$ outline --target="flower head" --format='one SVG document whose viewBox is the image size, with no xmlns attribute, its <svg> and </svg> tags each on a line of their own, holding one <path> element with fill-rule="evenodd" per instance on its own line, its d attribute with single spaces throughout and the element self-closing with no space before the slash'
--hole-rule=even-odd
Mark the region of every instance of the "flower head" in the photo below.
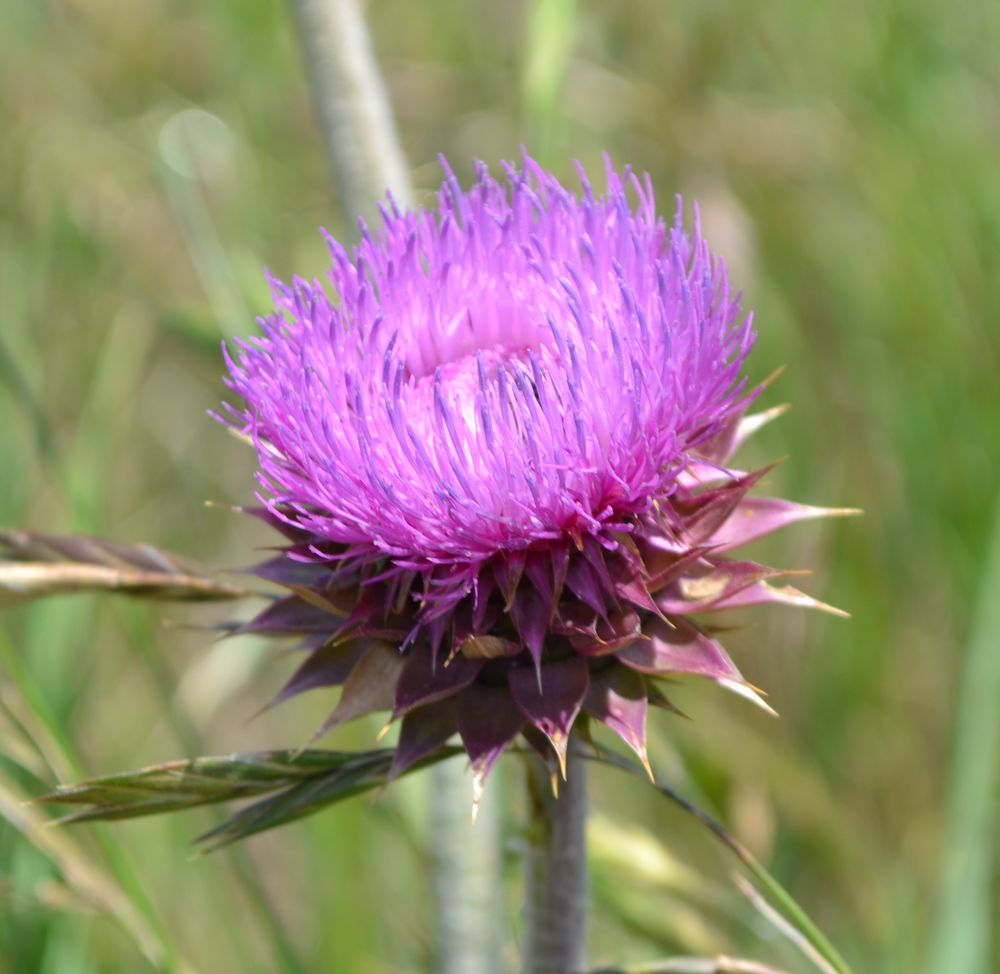
<svg viewBox="0 0 1000 974">
<path fill-rule="evenodd" d="M 720 645 L 690 616 L 760 602 L 816 603 L 801 593 L 767 583 L 780 572 L 729 557 L 730 550 L 787 523 L 829 512 L 747 494 L 764 472 L 744 473 L 727 467 L 734 448 L 768 416 L 745 416 L 751 399 L 740 371 L 755 336 L 719 260 L 702 239 L 696 215 L 693 233 L 658 219 L 650 180 L 607 168 L 605 192 L 597 195 L 580 169 L 581 193 L 573 194 L 527 155 L 498 182 L 482 164 L 467 193 L 447 168 L 438 208 L 404 213 L 390 200 L 378 230 L 365 229 L 353 254 L 331 238 L 330 293 L 318 282 L 272 283 L 277 313 L 261 321 L 264 336 L 236 342 L 228 383 L 246 405 L 229 408 L 228 422 L 253 439 L 259 453 L 260 513 L 288 536 L 288 547 L 257 571 L 292 591 L 249 624 L 258 631 L 304 634 L 308 655 L 277 699 L 314 687 L 343 684 L 343 694 L 323 731 L 363 713 L 386 708 L 402 721 L 395 771 L 406 770 L 458 731 L 480 784 L 498 756 L 520 735 L 564 766 L 568 733 L 581 712 L 612 728 L 644 759 L 647 703 L 665 703 L 655 679 L 684 672 L 707 677 L 759 700 Z"/>
</svg>

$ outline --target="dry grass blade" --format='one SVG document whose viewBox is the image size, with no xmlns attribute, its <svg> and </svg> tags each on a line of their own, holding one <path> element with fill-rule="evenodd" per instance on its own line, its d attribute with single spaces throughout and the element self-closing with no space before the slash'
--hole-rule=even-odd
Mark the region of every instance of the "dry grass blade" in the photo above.
<svg viewBox="0 0 1000 974">
<path fill-rule="evenodd" d="M 20 530 L 0 531 L 0 607 L 54 595 L 87 591 L 111 591 L 144 598 L 172 600 L 224 600 L 244 597 L 251 593 L 247 589 L 220 581 L 176 556 L 146 544 L 131 546 L 87 535 L 56 535 Z"/>
<path fill-rule="evenodd" d="M 85 903 L 115 919 L 130 935 L 155 968 L 182 974 L 193 974 L 193 970 L 182 958 L 168 955 L 162 936 L 141 913 L 112 875 L 65 834 L 46 828 L 47 823 L 23 798 L 0 780 L 0 815 L 31 841 L 33 845 L 56 865 L 69 889 Z"/>
<path fill-rule="evenodd" d="M 764 898 L 743 876 L 734 873 L 733 880 L 739 890 L 762 916 L 784 936 L 789 940 L 824 974 L 836 974 L 835 970 L 801 933 L 798 929 L 787 920 L 772 906 Z"/>
</svg>

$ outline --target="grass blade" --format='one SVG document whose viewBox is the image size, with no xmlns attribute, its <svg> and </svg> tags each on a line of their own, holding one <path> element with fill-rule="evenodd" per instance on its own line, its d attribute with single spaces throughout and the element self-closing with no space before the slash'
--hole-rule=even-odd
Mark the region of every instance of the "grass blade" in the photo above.
<svg viewBox="0 0 1000 974">
<path fill-rule="evenodd" d="M 336 770 L 343 765 L 357 762 L 357 755 L 332 751 L 269 751 L 169 761 L 136 770 L 89 779 L 76 784 L 64 785 L 39 798 L 37 802 L 89 806 L 62 819 L 62 823 L 130 818 L 256 796 L 267 792 L 290 788 Z"/>
<path fill-rule="evenodd" d="M 809 943 L 837 974 L 851 974 L 851 969 L 826 937 L 792 896 L 758 860 L 716 820 L 668 786 L 657 782 L 652 785 L 660 794 L 669 799 L 695 818 L 732 852 L 767 891 Z M 645 771 L 637 764 L 600 745 L 595 744 L 598 761 L 620 768 L 648 781 Z"/>
<path fill-rule="evenodd" d="M 79 889 L 128 930 L 138 946 L 158 969 L 173 974 L 190 974 L 191 968 L 171 939 L 146 891 L 121 848 L 99 830 L 96 838 L 107 864 L 108 883 L 116 883 L 121 896 L 105 883 L 93 888 L 91 873 L 101 867 L 81 862 L 74 845 L 60 842 L 55 831 L 47 828 L 47 823 L 0 779 L 0 814 L 13 824 L 30 842 L 59 868 L 67 882 Z M 0 659 L 4 668 L 61 763 L 75 773 L 79 773 L 79 761 L 45 700 L 4 635 L 0 631 Z"/>
<path fill-rule="evenodd" d="M 960 971 L 964 974 L 990 974 L 991 939 L 996 928 L 991 906 L 997 836 L 997 796 L 1000 790 L 1000 735 L 996 732 L 1000 718 L 1000 656 L 996 638 L 1000 627 L 1000 502 L 998 506 L 976 611 L 964 658 L 964 670 L 955 710 L 956 725 L 950 794 L 949 827 L 943 854 L 944 869 L 943 890 L 929 954 L 928 972 Z"/>
</svg>

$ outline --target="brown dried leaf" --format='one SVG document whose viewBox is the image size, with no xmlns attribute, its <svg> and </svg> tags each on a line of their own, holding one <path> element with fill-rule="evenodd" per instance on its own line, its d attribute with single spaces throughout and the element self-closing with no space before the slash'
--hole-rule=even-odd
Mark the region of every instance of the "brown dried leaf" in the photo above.
<svg viewBox="0 0 1000 974">
<path fill-rule="evenodd" d="M 107 591 L 152 599 L 193 600 L 218 600 L 241 598 L 251 593 L 242 587 L 223 582 L 185 563 L 182 559 L 149 545 L 130 546 L 86 535 L 59 536 L 27 531 L 0 531 L 0 607 L 48 596 L 87 591 Z"/>
</svg>

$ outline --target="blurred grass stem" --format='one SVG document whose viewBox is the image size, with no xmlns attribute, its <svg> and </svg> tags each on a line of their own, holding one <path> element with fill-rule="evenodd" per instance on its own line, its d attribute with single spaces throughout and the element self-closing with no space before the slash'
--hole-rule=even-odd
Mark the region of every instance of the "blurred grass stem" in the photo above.
<svg viewBox="0 0 1000 974">
<path fill-rule="evenodd" d="M 525 126 L 536 158 L 548 163 L 553 162 L 562 149 L 565 141 L 566 120 L 562 100 L 576 36 L 577 0 L 538 0 L 530 9 L 524 37 L 521 83 L 522 108 Z"/>
<path fill-rule="evenodd" d="M 429 768 L 433 798 L 431 834 L 434 890 L 437 907 L 436 974 L 499 974 L 504 924 L 498 922 L 496 905 L 502 894 L 498 843 L 499 819 L 497 795 L 482 803 L 473 824 L 469 814 L 469 778 L 462 760 L 450 760 Z"/>
<path fill-rule="evenodd" d="M 929 957 L 928 972 L 953 971 L 968 974 L 988 974 L 992 971 L 991 954 L 999 945 L 990 943 L 995 929 L 992 908 L 992 891 L 997 850 L 996 800 L 1000 790 L 1000 648 L 997 641 L 1000 620 L 1000 498 L 994 509 L 994 526 L 984 568 L 978 602 L 964 657 L 964 669 L 954 710 L 956 725 L 950 793 L 949 825 L 943 855 L 944 870 L 943 885 Z"/>
<path fill-rule="evenodd" d="M 184 109 L 170 117 L 160 131 L 158 172 L 191 259 L 191 263 L 202 284 L 214 316 L 224 335 L 238 334 L 252 314 L 240 287 L 226 248 L 219 234 L 207 204 L 212 154 L 221 155 L 230 151 L 231 133 L 221 120 L 200 109 Z"/>
<path fill-rule="evenodd" d="M 205 754 L 206 746 L 198 729 L 173 689 L 176 682 L 164 658 L 152 649 L 152 642 L 148 633 L 148 616 L 144 610 L 134 606 L 120 606 L 119 611 L 121 620 L 137 653 L 143 660 L 173 729 L 188 754 Z M 232 846 L 227 851 L 236 879 L 268 937 L 283 974 L 305 974 L 306 968 L 300 958 L 269 895 L 254 860 L 243 846 Z M 213 817 L 213 824 L 219 824 L 223 817 L 216 813 Z"/>
<path fill-rule="evenodd" d="M 748 849 L 736 839 L 716 820 L 670 787 L 657 780 L 653 786 L 656 791 L 673 802 L 698 821 L 735 855 L 777 904 L 812 949 L 806 955 L 815 962 L 818 955 L 836 974 L 852 974 L 852 970 L 830 941 L 793 897 Z M 600 745 L 596 745 L 594 759 L 629 772 L 638 778 L 646 778 L 646 771 L 637 764 Z M 797 945 L 804 941 L 796 940 Z"/>
<path fill-rule="evenodd" d="M 32 808 L 24 806 L 19 796 L 13 796 L 0 784 L 0 808 L 4 817 L 31 839 L 32 843 L 54 862 L 72 885 L 81 886 L 123 926 L 158 970 L 173 974 L 190 974 L 193 970 L 173 943 L 123 848 L 102 829 L 94 830 L 98 845 L 107 863 L 110 877 L 117 886 L 117 891 L 77 854 L 75 845 L 49 828 Z M 4 673 L 11 681 L 39 725 L 46 744 L 47 755 L 77 778 L 83 777 L 83 767 L 60 723 L 4 633 L 0 632 L 0 658 Z"/>
</svg>

